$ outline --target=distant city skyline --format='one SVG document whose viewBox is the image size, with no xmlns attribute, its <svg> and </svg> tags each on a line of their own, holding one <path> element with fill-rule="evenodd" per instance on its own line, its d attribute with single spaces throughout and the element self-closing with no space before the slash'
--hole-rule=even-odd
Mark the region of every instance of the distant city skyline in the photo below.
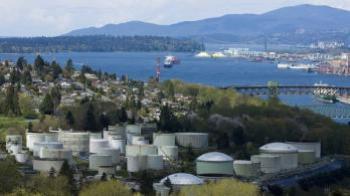
<svg viewBox="0 0 350 196">
<path fill-rule="evenodd" d="M 99 27 L 111 23 L 116 24 L 135 20 L 160 24 L 170 24 L 183 21 L 194 20 L 220 16 L 227 14 L 232 14 L 253 13 L 258 14 L 270 11 L 282 7 L 303 4 L 326 5 L 338 8 L 350 10 L 350 0 L 245 0 L 156 0 L 58 0 L 49 1 L 45 0 L 2 0 L 0 6 L 0 36 L 54 36 L 63 34 L 75 29 L 93 26 Z"/>
</svg>

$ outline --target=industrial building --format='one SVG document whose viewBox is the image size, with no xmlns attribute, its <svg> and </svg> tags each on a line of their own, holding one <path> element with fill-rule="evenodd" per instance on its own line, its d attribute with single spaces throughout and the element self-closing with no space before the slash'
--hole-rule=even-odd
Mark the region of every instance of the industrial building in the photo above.
<svg viewBox="0 0 350 196">
<path fill-rule="evenodd" d="M 202 176 L 212 177 L 233 176 L 233 158 L 223 153 L 217 152 L 209 152 L 211 153 L 207 153 L 200 156 L 196 159 L 196 171 L 197 175 Z"/>
</svg>

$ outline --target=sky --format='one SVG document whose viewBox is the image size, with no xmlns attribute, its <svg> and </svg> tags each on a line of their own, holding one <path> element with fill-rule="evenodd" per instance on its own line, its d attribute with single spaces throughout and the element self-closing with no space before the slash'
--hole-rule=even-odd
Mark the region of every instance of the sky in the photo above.
<svg viewBox="0 0 350 196">
<path fill-rule="evenodd" d="M 220 16 L 227 14 L 254 13 L 258 14 L 282 7 L 303 4 L 328 5 L 334 7 L 350 10 L 350 0 L 0 0 L 0 36 L 54 36 L 63 34 L 75 29 L 83 28 L 93 26 L 100 27 L 106 24 L 115 23 L 119 23 L 136 20 L 161 24 L 170 24 L 182 21 L 196 20 L 201 19 Z"/>
</svg>

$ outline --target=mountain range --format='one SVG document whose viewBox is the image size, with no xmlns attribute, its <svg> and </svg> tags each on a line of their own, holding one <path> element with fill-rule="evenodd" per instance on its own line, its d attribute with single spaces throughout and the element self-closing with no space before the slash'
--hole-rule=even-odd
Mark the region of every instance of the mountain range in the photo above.
<svg viewBox="0 0 350 196">
<path fill-rule="evenodd" d="M 105 35 L 122 36 L 145 35 L 162 36 L 181 37 L 222 38 L 233 40 L 253 37 L 266 36 L 271 37 L 285 35 L 322 34 L 333 35 L 337 33 L 346 34 L 350 31 L 350 11 L 335 8 L 327 6 L 305 5 L 286 7 L 275 10 L 262 14 L 232 14 L 219 17 L 193 21 L 189 21 L 168 25 L 160 25 L 138 21 L 134 21 L 118 24 L 108 24 L 100 28 L 92 27 L 74 30 L 64 35 L 72 36 L 91 35 Z"/>
</svg>

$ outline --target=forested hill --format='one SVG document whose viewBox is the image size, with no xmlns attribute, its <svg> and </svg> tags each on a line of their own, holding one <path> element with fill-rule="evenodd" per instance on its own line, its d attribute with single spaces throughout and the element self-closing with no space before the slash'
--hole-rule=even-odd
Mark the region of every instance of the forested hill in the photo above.
<svg viewBox="0 0 350 196">
<path fill-rule="evenodd" d="M 0 53 L 21 53 L 44 52 L 63 52 L 67 51 L 84 52 L 102 52 L 125 51 L 166 51 L 187 52 L 191 52 L 201 50 L 203 45 L 189 39 L 179 39 L 167 37 L 149 36 L 117 36 L 119 37 L 111 36 L 98 35 L 96 36 L 78 36 L 74 37 L 70 36 L 46 37 L 18 38 L 0 38 Z"/>
</svg>

